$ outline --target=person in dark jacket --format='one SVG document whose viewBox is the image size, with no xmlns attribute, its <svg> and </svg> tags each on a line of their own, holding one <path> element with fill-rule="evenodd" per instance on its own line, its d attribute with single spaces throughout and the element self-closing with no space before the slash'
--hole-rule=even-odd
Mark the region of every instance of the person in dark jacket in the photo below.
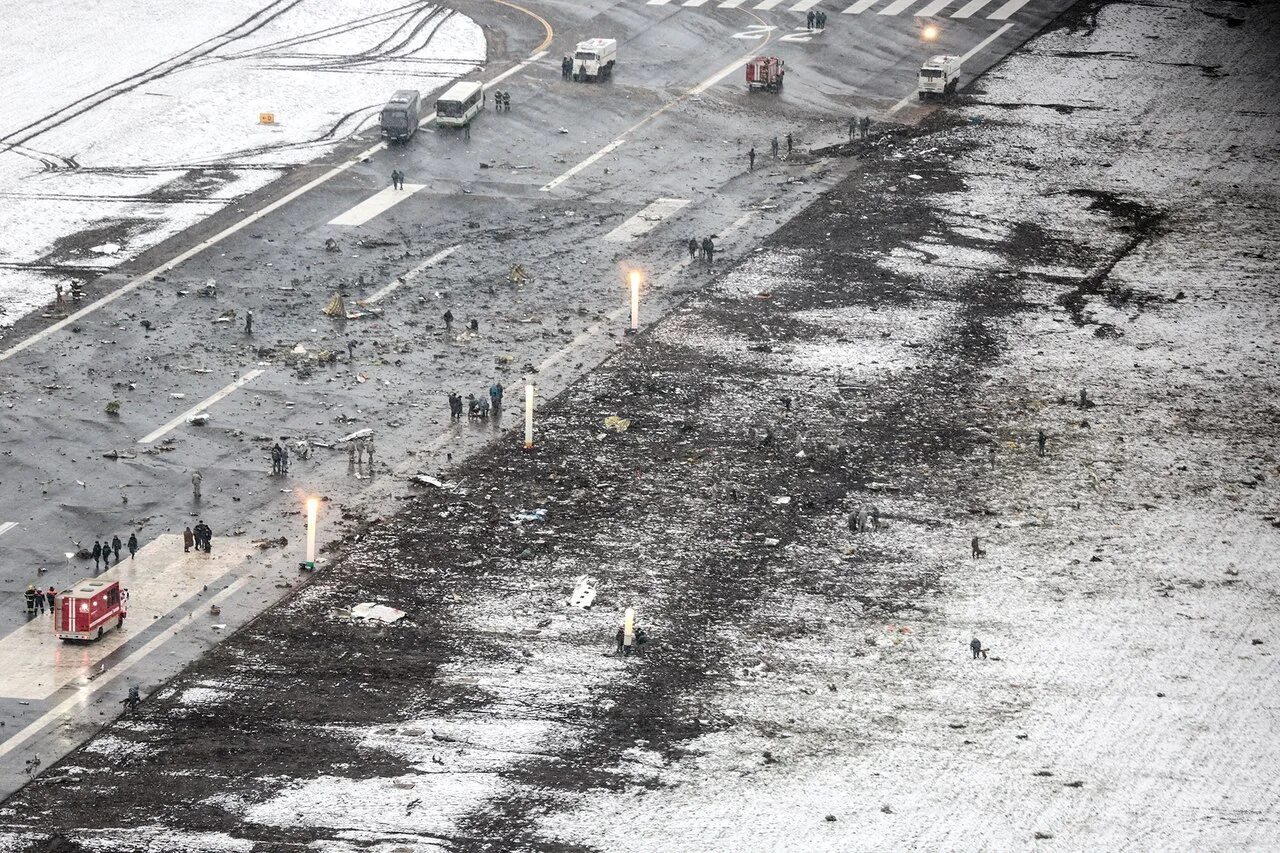
<svg viewBox="0 0 1280 853">
<path fill-rule="evenodd" d="M 45 594 L 50 614 L 54 612 L 55 603 L 57 594 L 56 588 L 51 585 L 47 590 Z M 39 594 L 38 589 L 36 594 Z"/>
<path fill-rule="evenodd" d="M 112 539 L 111 546 L 114 556 L 115 561 L 118 565 L 123 544 L 118 535 L 114 535 Z"/>
<path fill-rule="evenodd" d="M 709 237 L 707 237 L 702 240 L 702 250 L 706 260 L 709 265 L 714 263 L 714 254 L 715 250 L 713 240 Z"/>
<path fill-rule="evenodd" d="M 691 237 L 688 241 L 687 246 L 690 258 L 690 262 L 696 259 L 699 249 L 699 245 L 696 238 Z"/>
<path fill-rule="evenodd" d="M 32 618 L 35 614 L 35 601 L 38 594 L 33 585 L 30 585 L 24 594 L 27 616 Z"/>
<path fill-rule="evenodd" d="M 496 382 L 489 388 L 489 395 L 491 403 L 491 407 L 495 412 L 501 408 L 504 391 L 504 389 L 500 382 Z"/>
<path fill-rule="evenodd" d="M 195 545 L 195 536 L 190 526 L 187 526 L 184 531 L 183 536 L 184 552 L 190 552 L 191 548 Z"/>
<path fill-rule="evenodd" d="M 976 660 L 981 657 L 985 658 L 985 654 L 982 648 L 982 645 L 979 639 L 975 637 L 971 640 L 970 647 L 973 659 Z"/>
<path fill-rule="evenodd" d="M 103 547 L 99 541 L 95 540 L 91 553 L 95 561 L 95 571 L 100 567 L 100 563 L 103 553 Z"/>
<path fill-rule="evenodd" d="M 127 546 L 131 556 L 131 560 L 135 558 L 138 547 L 138 541 L 135 533 L 131 533 L 127 542 Z"/>
</svg>

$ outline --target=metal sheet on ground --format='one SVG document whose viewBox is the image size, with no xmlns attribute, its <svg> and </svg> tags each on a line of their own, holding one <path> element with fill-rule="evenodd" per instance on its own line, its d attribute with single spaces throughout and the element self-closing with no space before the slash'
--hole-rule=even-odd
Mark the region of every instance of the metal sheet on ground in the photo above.
<svg viewBox="0 0 1280 853">
<path fill-rule="evenodd" d="M 0 697 L 36 700 L 45 699 L 67 684 L 91 673 L 94 667 L 136 635 L 213 581 L 246 565 L 245 557 L 253 547 L 243 539 L 214 540 L 213 553 L 182 552 L 182 536 L 166 534 L 145 545 L 132 561 L 127 558 L 96 577 L 107 580 L 118 580 L 129 591 L 128 614 L 123 631 L 109 631 L 101 639 L 87 643 L 67 643 L 53 636 L 51 615 L 38 616 L 0 640 Z"/>
</svg>

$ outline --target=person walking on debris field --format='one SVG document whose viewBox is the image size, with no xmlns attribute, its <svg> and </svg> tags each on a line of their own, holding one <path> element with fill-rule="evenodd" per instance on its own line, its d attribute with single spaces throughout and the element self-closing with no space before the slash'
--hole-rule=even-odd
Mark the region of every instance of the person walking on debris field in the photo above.
<svg viewBox="0 0 1280 853">
<path fill-rule="evenodd" d="M 35 601 L 38 594 L 33 584 L 29 584 L 28 588 L 24 594 L 27 618 L 33 618 L 35 614 Z"/>
<path fill-rule="evenodd" d="M 119 535 L 113 535 L 111 542 L 111 548 L 114 555 L 114 561 L 118 564 L 120 557 L 120 553 L 122 549 L 122 542 L 118 536 Z"/>
<path fill-rule="evenodd" d="M 246 310 L 244 331 L 246 335 L 252 335 L 253 313 L 251 309 Z"/>
<path fill-rule="evenodd" d="M 99 541 L 95 540 L 91 553 L 95 561 L 95 571 L 100 567 L 100 563 L 103 552 L 102 544 Z"/>
<path fill-rule="evenodd" d="M 199 502 L 201 498 L 201 485 L 203 477 L 199 470 L 196 470 L 192 475 L 191 479 L 193 491 L 193 497 L 194 501 Z"/>
<path fill-rule="evenodd" d="M 793 148 L 793 137 L 791 133 L 787 133 L 785 138 L 787 153 L 789 156 L 792 152 Z"/>
<path fill-rule="evenodd" d="M 51 584 L 46 591 L 45 596 L 50 614 L 53 614 L 56 600 L 57 593 L 56 588 Z M 37 590 L 37 595 L 39 595 L 39 590 Z"/>
<path fill-rule="evenodd" d="M 756 151 L 753 145 L 748 152 L 749 167 L 749 171 L 754 171 L 754 165 L 756 157 Z"/>
<path fill-rule="evenodd" d="M 281 449 L 281 465 L 283 474 L 287 474 L 289 469 L 289 452 L 287 439 L 284 439 L 280 445 Z"/>
<path fill-rule="evenodd" d="M 860 122 L 860 135 L 861 139 L 865 140 L 869 133 L 869 129 L 871 124 L 871 120 L 869 116 L 864 116 Z"/>
<path fill-rule="evenodd" d="M 29 588 L 34 592 L 34 603 L 37 610 L 40 615 L 43 615 L 45 610 L 45 598 L 41 590 L 37 589 L 36 590 L 33 585 Z"/>
<path fill-rule="evenodd" d="M 1038 448 L 1038 456 L 1042 458 L 1046 455 L 1046 448 L 1048 437 L 1043 430 L 1038 430 L 1037 440 Z"/>
<path fill-rule="evenodd" d="M 985 660 L 987 656 L 985 650 L 983 650 L 982 645 L 979 639 L 975 637 L 971 640 L 970 647 L 973 659 L 977 661 L 980 657 Z"/>
<path fill-rule="evenodd" d="M 818 24 L 818 28 L 821 30 L 825 30 L 825 26 L 827 22 L 827 12 L 819 10 L 816 15 L 816 20 Z"/>
<path fill-rule="evenodd" d="M 495 413 L 501 408 L 504 390 L 500 382 L 495 381 L 489 390 L 489 395 L 492 409 Z"/>
<path fill-rule="evenodd" d="M 777 136 L 773 136 L 771 143 L 771 152 L 773 159 L 778 159 L 780 147 L 779 141 Z"/>
<path fill-rule="evenodd" d="M 374 459 L 374 444 L 372 436 L 363 440 L 364 447 L 367 458 L 367 462 L 372 474 Z"/>
<path fill-rule="evenodd" d="M 848 120 L 848 137 L 849 141 L 853 141 L 858 129 L 859 121 L 858 117 L 854 116 Z"/>
<path fill-rule="evenodd" d="M 713 240 L 709 237 L 707 237 L 702 240 L 702 249 L 705 260 L 710 265 L 714 263 L 714 254 L 715 250 Z"/>
<path fill-rule="evenodd" d="M 273 475 L 280 475 L 282 472 L 282 459 L 280 446 L 277 442 L 271 450 L 272 472 Z"/>
<path fill-rule="evenodd" d="M 452 311 L 447 309 L 443 316 L 446 332 L 452 331 L 451 330 L 454 317 Z"/>
<path fill-rule="evenodd" d="M 184 553 L 188 553 L 195 544 L 195 536 L 190 526 L 188 524 L 183 533 Z"/>
<path fill-rule="evenodd" d="M 689 253 L 690 261 L 695 260 L 699 250 L 698 242 L 696 238 L 690 237 L 687 243 L 687 248 Z"/>
<path fill-rule="evenodd" d="M 131 533 L 127 541 L 127 547 L 131 556 L 131 560 L 135 559 L 138 548 L 138 541 L 135 533 Z"/>
<path fill-rule="evenodd" d="M 815 14 L 811 9 L 806 16 L 806 27 L 811 30 L 814 28 L 815 20 Z"/>
<path fill-rule="evenodd" d="M 977 559 L 985 555 L 986 552 L 981 548 L 979 538 L 975 536 L 971 541 L 971 553 L 972 559 Z"/>
</svg>

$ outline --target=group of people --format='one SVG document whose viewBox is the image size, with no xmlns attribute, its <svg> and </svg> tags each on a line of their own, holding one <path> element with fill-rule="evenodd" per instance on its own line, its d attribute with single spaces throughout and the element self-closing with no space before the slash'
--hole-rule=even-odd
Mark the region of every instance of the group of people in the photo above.
<svg viewBox="0 0 1280 853">
<path fill-rule="evenodd" d="M 820 10 L 812 10 L 807 13 L 806 20 L 808 29 L 825 29 L 825 25 L 827 21 L 827 14 Z"/>
<path fill-rule="evenodd" d="M 117 565 L 120 560 L 120 555 L 123 548 L 127 546 L 131 559 L 134 559 L 138 546 L 137 534 L 131 533 L 126 543 L 122 543 L 118 535 L 112 537 L 109 541 L 96 539 L 90 552 L 95 562 L 95 571 L 101 567 L 110 564 L 113 554 Z"/>
<path fill-rule="evenodd" d="M 562 70 L 562 78 L 567 79 L 572 76 L 574 63 L 572 55 L 568 53 L 563 55 L 561 68 Z"/>
<path fill-rule="evenodd" d="M 43 615 L 46 602 L 50 613 L 53 613 L 57 592 L 54 586 L 49 586 L 47 590 L 43 592 L 32 583 L 24 593 L 27 616 L 32 617 L 38 612 Z"/>
<path fill-rule="evenodd" d="M 464 408 L 464 398 L 455 392 L 449 392 L 448 399 L 451 421 L 459 421 L 465 413 L 468 418 L 487 419 L 492 411 L 495 415 L 502 409 L 503 398 L 505 389 L 500 382 L 495 381 L 488 391 L 488 400 L 478 398 L 473 394 L 466 395 Z"/>
<path fill-rule="evenodd" d="M 495 111 L 506 112 L 510 111 L 511 102 L 509 91 L 495 90 L 494 94 L 495 106 Z"/>
<path fill-rule="evenodd" d="M 880 516 L 879 509 L 874 506 L 867 507 L 863 506 L 850 513 L 848 520 L 848 527 L 851 533 L 864 532 L 876 529 L 880 526 Z"/>
<path fill-rule="evenodd" d="M 710 265 L 714 262 L 715 245 L 711 237 L 704 237 L 700 242 L 695 238 L 690 237 L 687 243 L 687 247 L 689 254 L 690 260 L 701 259 Z"/>
<path fill-rule="evenodd" d="M 860 117 L 854 116 L 849 119 L 848 128 L 849 139 L 852 141 L 855 137 L 865 140 L 869 131 L 871 120 L 869 116 Z"/>
<path fill-rule="evenodd" d="M 289 453 L 287 445 L 278 442 L 271 448 L 272 472 L 273 475 L 283 475 L 287 474 L 289 466 Z"/>
<path fill-rule="evenodd" d="M 403 172 L 397 169 L 394 169 L 391 174 L 393 189 L 403 190 L 405 176 Z"/>
<path fill-rule="evenodd" d="M 367 455 L 367 463 L 372 470 L 375 449 L 372 436 L 368 435 L 351 440 L 348 444 L 349 467 L 363 467 Z"/>
<path fill-rule="evenodd" d="M 184 531 L 183 537 L 184 543 L 184 553 L 190 551 L 193 546 L 198 551 L 211 552 L 211 542 L 212 532 L 209 526 L 201 519 L 193 529 L 189 525 Z"/>
</svg>

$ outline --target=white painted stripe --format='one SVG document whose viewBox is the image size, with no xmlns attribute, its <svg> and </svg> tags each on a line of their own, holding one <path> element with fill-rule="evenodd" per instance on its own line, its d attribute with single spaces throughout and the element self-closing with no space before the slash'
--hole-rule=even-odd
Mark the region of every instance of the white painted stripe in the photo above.
<svg viewBox="0 0 1280 853">
<path fill-rule="evenodd" d="M 459 248 L 458 244 L 440 251 L 428 258 L 421 264 L 395 279 L 373 294 L 360 301 L 365 304 L 371 304 L 381 300 L 398 288 L 409 282 L 423 271 L 446 258 Z"/>
<path fill-rule="evenodd" d="M 754 216 L 754 212 L 749 211 L 740 216 L 731 226 L 730 231 L 735 232 L 747 224 Z"/>
<path fill-rule="evenodd" d="M 763 0 L 754 7 L 755 10 L 762 11 L 771 9 L 783 1 L 781 0 Z"/>
<path fill-rule="evenodd" d="M 897 15 L 912 5 L 919 0 L 895 0 L 884 8 L 879 10 L 878 14 L 883 15 Z"/>
<path fill-rule="evenodd" d="M 896 103 L 887 111 L 886 115 L 893 115 L 908 106 L 920 100 L 918 92 L 914 91 Z"/>
<path fill-rule="evenodd" d="M 702 5 L 708 1 L 706 0 L 686 0 L 682 5 L 685 7 L 698 7 Z"/>
<path fill-rule="evenodd" d="M 624 139 L 620 138 L 614 140 L 604 147 L 547 184 L 540 188 L 540 191 L 549 191 L 560 185 L 624 143 Z"/>
<path fill-rule="evenodd" d="M 403 189 L 388 187 L 382 190 L 331 220 L 327 224 L 343 226 L 357 226 L 365 223 L 408 198 L 413 194 L 426 187 L 425 185 L 405 184 Z"/>
<path fill-rule="evenodd" d="M 740 58 L 691 90 L 690 95 L 695 96 L 700 95 L 730 75 L 743 68 L 747 62 L 754 58 L 754 53 Z M 761 31 L 761 37 L 768 37 L 768 31 Z"/>
<path fill-rule="evenodd" d="M 690 199 L 659 198 L 606 234 L 603 239 L 613 242 L 626 242 L 648 233 L 654 229 L 664 220 L 690 203 Z"/>
<path fill-rule="evenodd" d="M 1004 24 L 994 32 L 960 57 L 961 64 L 967 61 L 1010 29 L 1015 25 L 1011 24 Z"/>
<path fill-rule="evenodd" d="M 950 16 L 954 19 L 963 19 L 968 18 L 990 2 L 990 0 L 971 0 Z"/>
<path fill-rule="evenodd" d="M 4 522 L 0 524 L 0 536 L 17 526 L 18 522 Z"/>
<path fill-rule="evenodd" d="M 1030 0 L 1010 0 L 987 17 L 991 20 L 1005 20 L 1024 6 Z"/>
<path fill-rule="evenodd" d="M 954 0 L 935 0 L 916 13 L 917 16 L 926 17 L 936 16 L 946 8 Z"/>
<path fill-rule="evenodd" d="M 745 0 L 724 0 L 724 2 L 719 3 L 718 8 L 737 8 Z"/>
<path fill-rule="evenodd" d="M 190 418 L 200 413 L 232 393 L 239 388 L 256 378 L 264 372 L 262 369 L 252 369 L 232 383 L 151 433 L 139 440 L 139 444 L 150 444 L 184 423 Z"/>
<path fill-rule="evenodd" d="M 184 262 L 270 214 L 299 197 L 387 147 L 386 143 L 380 142 L 274 202 L 242 219 L 215 235 L 149 271 L 132 279 L 121 287 L 0 353 L 0 361 L 6 360 L 50 336 L 77 322 L 87 315 L 125 295 L 158 276 L 168 272 Z"/>
<path fill-rule="evenodd" d="M 180 632 L 194 620 L 180 619 L 174 625 L 147 643 L 111 669 L 110 674 L 95 680 L 77 690 L 68 698 L 41 716 L 0 745 L 0 757 L 7 755 L 28 741 L 52 722 L 68 717 L 74 711 L 87 705 L 89 694 L 102 690 L 132 669 L 138 663 Z M 208 601 L 208 605 L 218 604 L 227 599 L 249 581 L 250 577 L 241 577 Z"/>
<path fill-rule="evenodd" d="M 648 0 L 647 5 L 666 5 L 671 0 Z"/>
<path fill-rule="evenodd" d="M 532 55 L 527 59 L 521 62 L 485 83 L 483 88 L 487 90 L 500 83 L 507 78 L 521 71 L 533 63 L 548 55 L 548 51 L 541 51 Z M 435 112 L 430 116 L 430 121 L 435 119 Z M 429 119 L 423 119 L 422 123 L 426 123 Z"/>
<path fill-rule="evenodd" d="M 803 12 L 808 10 L 823 0 L 802 0 L 791 7 L 790 6 L 790 11 L 797 12 Z"/>
<path fill-rule="evenodd" d="M 119 288 L 12 346 L 0 352 L 0 362 L 4 361 L 77 322 L 84 317 L 151 281 L 157 276 L 165 273 L 314 189 L 387 147 L 387 143 L 381 141 L 347 161 L 338 165 L 302 186 L 240 220 L 213 236 L 151 270 L 130 280 Z M 542 51 L 494 78 L 485 87 L 491 86 L 546 55 L 547 51 Z M 426 124 L 436 119 L 434 112 L 422 118 L 421 123 Z"/>
<path fill-rule="evenodd" d="M 875 4 L 879 0 L 859 0 L 851 6 L 843 10 L 842 14 L 860 14 Z"/>
</svg>

